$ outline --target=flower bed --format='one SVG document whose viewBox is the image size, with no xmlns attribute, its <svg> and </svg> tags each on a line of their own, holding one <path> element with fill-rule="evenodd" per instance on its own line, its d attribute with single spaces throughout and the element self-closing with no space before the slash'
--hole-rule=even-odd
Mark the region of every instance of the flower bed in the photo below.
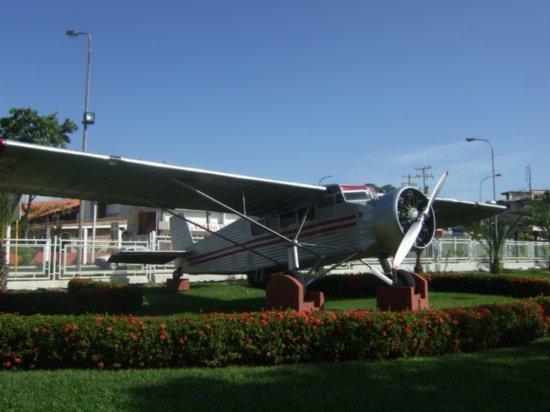
<svg viewBox="0 0 550 412">
<path fill-rule="evenodd" d="M 15 369 L 96 368 L 103 369 L 163 367 L 275 364 L 314 361 L 336 361 L 404 357 L 424 355 L 437 355 L 522 344 L 543 336 L 547 328 L 543 306 L 550 308 L 548 297 L 539 299 L 466 309 L 461 308 L 398 313 L 365 311 L 300 313 L 294 312 L 266 312 L 177 317 L 147 318 L 87 315 L 77 316 L 30 316 L 0 315 L 0 361 L 3 369 Z"/>
<path fill-rule="evenodd" d="M 0 293 L 0 312 L 4 312 L 24 314 L 56 314 L 105 313 L 123 313 L 139 309 L 143 301 L 143 292 L 142 287 L 117 283 L 103 282 L 96 282 L 86 279 L 74 279 L 69 282 L 67 291 L 49 291 L 45 290 L 31 291 L 15 291 Z"/>
<path fill-rule="evenodd" d="M 523 297 L 550 296 L 550 281 L 536 278 L 514 277 L 505 275 L 467 274 L 428 274 L 423 276 L 429 281 L 429 290 L 436 292 L 455 292 L 500 295 L 515 297 Z M 375 296 L 377 287 L 384 283 L 372 275 L 364 274 L 362 275 L 332 275 L 319 278 L 312 283 L 308 289 L 312 290 L 323 291 L 327 297 L 362 297 Z"/>
</svg>

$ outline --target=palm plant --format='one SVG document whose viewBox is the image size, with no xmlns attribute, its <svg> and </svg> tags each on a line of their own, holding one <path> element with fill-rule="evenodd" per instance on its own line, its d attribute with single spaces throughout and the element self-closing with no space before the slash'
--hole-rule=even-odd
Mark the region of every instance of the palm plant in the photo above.
<svg viewBox="0 0 550 412">
<path fill-rule="evenodd" d="M 497 274 L 502 272 L 503 268 L 501 258 L 503 247 L 506 241 L 513 232 L 516 227 L 524 217 L 519 216 L 501 215 L 498 221 L 498 225 L 494 225 L 494 219 L 488 219 L 471 223 L 464 229 L 474 240 L 478 240 L 482 246 L 488 253 L 491 257 L 490 268 L 491 273 Z"/>
<path fill-rule="evenodd" d="M 550 240 L 550 191 L 545 191 L 541 197 L 533 200 L 524 208 L 523 215 L 530 224 L 537 226 L 542 229 L 543 233 L 547 240 Z M 550 259 L 547 266 L 550 270 Z"/>
</svg>

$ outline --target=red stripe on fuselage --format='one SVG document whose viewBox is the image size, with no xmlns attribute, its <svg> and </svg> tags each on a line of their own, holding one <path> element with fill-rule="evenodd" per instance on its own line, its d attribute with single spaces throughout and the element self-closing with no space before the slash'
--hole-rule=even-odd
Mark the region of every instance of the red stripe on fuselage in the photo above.
<svg viewBox="0 0 550 412">
<path fill-rule="evenodd" d="M 302 231 L 303 237 L 308 236 L 313 232 L 318 231 L 320 227 L 323 227 L 334 223 L 338 223 L 356 218 L 356 215 L 350 215 L 343 217 L 329 220 L 315 224 L 305 225 Z M 274 239 L 278 239 L 272 234 L 268 234 L 247 241 L 241 244 L 247 247 L 261 247 L 260 243 L 267 242 L 271 243 Z M 219 249 L 189 258 L 189 262 L 191 263 L 195 260 L 225 252 L 226 251 L 231 250 L 239 246 L 231 245 Z M 295 228 L 282 231 L 281 234 L 287 236 L 295 233 L 297 228 Z"/>
<path fill-rule="evenodd" d="M 219 259 L 236 253 L 248 252 L 247 251 L 237 246 L 231 246 L 201 255 L 195 256 L 189 259 L 189 263 L 192 265 L 196 265 L 207 261 Z M 356 226 L 356 221 L 342 224 L 337 226 L 325 227 L 319 228 L 319 226 L 326 226 L 330 222 L 328 221 L 315 226 L 312 231 L 310 228 L 309 233 L 304 233 L 303 238 L 340 229 L 344 229 L 354 227 Z M 261 247 L 270 246 L 279 243 L 285 243 L 283 239 L 271 237 L 262 239 L 269 241 L 260 241 L 254 240 L 242 244 L 248 247 L 257 249 Z M 355 218 L 355 216 L 347 216 L 349 217 L 332 220 L 329 224 L 348 220 L 352 217 Z"/>
</svg>

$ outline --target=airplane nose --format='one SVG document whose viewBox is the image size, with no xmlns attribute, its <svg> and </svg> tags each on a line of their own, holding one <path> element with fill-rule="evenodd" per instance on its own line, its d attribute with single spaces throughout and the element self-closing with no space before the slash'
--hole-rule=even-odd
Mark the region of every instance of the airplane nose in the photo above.
<svg viewBox="0 0 550 412">
<path fill-rule="evenodd" d="M 428 198 L 422 192 L 415 188 L 411 187 L 405 187 L 386 194 L 378 199 L 375 210 L 375 224 L 378 236 L 385 247 L 385 252 L 392 254 L 397 250 L 405 234 L 413 223 L 417 221 L 419 216 L 428 205 Z M 416 248 L 424 248 L 428 246 L 432 239 L 435 233 L 435 216 L 432 208 L 424 221 L 421 231 L 416 243 Z"/>
</svg>

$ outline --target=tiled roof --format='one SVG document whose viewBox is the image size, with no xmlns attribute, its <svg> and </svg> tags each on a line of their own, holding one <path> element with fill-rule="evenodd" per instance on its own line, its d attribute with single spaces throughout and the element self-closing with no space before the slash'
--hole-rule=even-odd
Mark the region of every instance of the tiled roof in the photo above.
<svg viewBox="0 0 550 412">
<path fill-rule="evenodd" d="M 67 213 L 71 210 L 79 206 L 79 200 L 75 199 L 51 199 L 53 200 L 37 201 L 32 202 L 29 215 L 29 219 L 34 219 L 45 216 L 55 214 L 61 212 Z M 23 206 L 23 212 L 27 208 L 25 203 Z"/>
</svg>

